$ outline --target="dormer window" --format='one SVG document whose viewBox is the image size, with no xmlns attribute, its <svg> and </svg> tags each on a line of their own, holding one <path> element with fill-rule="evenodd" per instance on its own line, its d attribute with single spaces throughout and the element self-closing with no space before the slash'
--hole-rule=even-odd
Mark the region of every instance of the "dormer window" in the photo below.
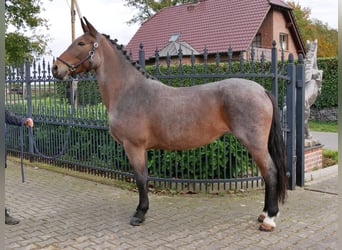
<svg viewBox="0 0 342 250">
<path fill-rule="evenodd" d="M 178 40 L 181 34 L 179 31 L 178 33 L 176 33 L 172 34 L 169 40 L 169 42 L 174 42 Z"/>
</svg>

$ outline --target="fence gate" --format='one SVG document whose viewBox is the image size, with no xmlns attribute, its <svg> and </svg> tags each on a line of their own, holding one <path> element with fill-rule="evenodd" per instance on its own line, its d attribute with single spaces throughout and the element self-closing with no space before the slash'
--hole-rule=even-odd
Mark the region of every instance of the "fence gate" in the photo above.
<svg viewBox="0 0 342 250">
<path fill-rule="evenodd" d="M 133 181 L 133 176 L 122 146 L 112 140 L 108 132 L 108 116 L 100 98 L 94 73 L 88 73 L 77 79 L 77 83 L 71 79 L 64 81 L 59 81 L 53 78 L 50 72 L 50 63 L 27 62 L 20 68 L 6 67 L 6 108 L 20 115 L 32 117 L 36 126 L 31 130 L 25 128 L 23 140 L 25 157 L 35 160 L 47 162 L 59 167 L 68 168 L 126 181 Z M 236 61 L 233 51 L 230 47 L 225 54 L 210 54 L 205 47 L 201 64 L 195 64 L 195 55 L 183 56 L 180 48 L 177 58 L 160 58 L 157 49 L 155 57 L 155 66 L 148 66 L 140 57 L 140 64 L 144 66 L 145 70 L 166 84 L 174 86 L 190 86 L 235 77 L 247 78 L 256 81 L 271 91 L 276 97 L 279 105 L 286 148 L 290 189 L 304 185 L 304 140 L 303 136 L 304 122 L 304 68 L 302 55 L 295 66 L 293 55 L 290 55 L 288 61 L 278 60 L 277 56 L 278 50 L 274 41 L 271 52 L 272 57 L 271 61 L 266 60 L 266 50 L 256 61 L 254 47 L 247 52 L 242 52 Z M 212 143 L 197 149 L 181 151 L 148 150 L 149 183 L 156 188 L 180 189 L 191 191 L 215 191 L 262 186 L 263 182 L 256 165 L 244 146 L 233 136 L 226 134 Z M 9 126 L 6 142 L 9 153 L 20 154 L 20 134 L 18 128 Z M 142 44 L 139 53 L 144 53 Z M 250 54 L 248 61 L 243 57 Z M 189 61 L 188 65 L 182 62 Z"/>
</svg>

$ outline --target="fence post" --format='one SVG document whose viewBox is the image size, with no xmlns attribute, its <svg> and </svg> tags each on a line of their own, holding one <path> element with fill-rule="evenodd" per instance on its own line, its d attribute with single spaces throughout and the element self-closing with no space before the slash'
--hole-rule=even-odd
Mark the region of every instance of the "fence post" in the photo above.
<svg viewBox="0 0 342 250">
<path fill-rule="evenodd" d="M 143 43 L 140 43 L 139 56 L 139 62 L 138 62 L 141 67 L 141 68 L 145 69 L 145 55 Z"/>
<path fill-rule="evenodd" d="M 272 44 L 271 61 L 271 70 L 274 75 L 272 81 L 272 93 L 274 96 L 277 104 L 278 102 L 278 58 L 277 60 L 278 54 L 275 41 L 273 41 Z"/>
<path fill-rule="evenodd" d="M 296 140 L 295 111 L 296 97 L 295 93 L 296 89 L 295 90 L 296 84 L 296 67 L 294 63 L 294 57 L 292 53 L 289 55 L 289 59 L 287 68 L 287 72 L 289 79 L 286 90 L 286 107 L 287 125 L 286 148 L 286 157 L 288 169 L 289 181 L 289 189 L 294 190 L 296 182 Z"/>
<path fill-rule="evenodd" d="M 304 185 L 304 167 L 305 169 L 304 162 L 304 116 L 305 94 L 305 77 L 303 55 L 299 54 L 297 67 L 296 68 L 296 126 L 296 155 L 297 159 L 296 164 L 296 185 L 303 187 Z"/>
<path fill-rule="evenodd" d="M 27 108 L 28 108 L 27 112 L 28 117 L 32 117 L 32 101 L 31 82 L 31 75 L 30 62 L 28 58 L 26 58 L 25 65 L 25 79 L 26 87 L 27 93 L 26 91 L 27 97 Z M 32 133 L 29 133 L 29 150 L 30 158 L 31 162 L 33 160 L 32 155 L 33 157 L 33 142 Z M 30 127 L 29 129 L 31 129 Z"/>
</svg>

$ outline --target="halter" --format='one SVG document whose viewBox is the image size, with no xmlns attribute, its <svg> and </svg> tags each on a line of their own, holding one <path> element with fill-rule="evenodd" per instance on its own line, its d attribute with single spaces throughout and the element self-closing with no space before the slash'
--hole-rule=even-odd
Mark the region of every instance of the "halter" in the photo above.
<svg viewBox="0 0 342 250">
<path fill-rule="evenodd" d="M 93 58 L 95 51 L 98 47 L 101 34 L 98 33 L 96 37 L 96 41 L 93 43 L 93 47 L 92 48 L 88 53 L 88 55 L 81 60 L 81 61 L 76 64 L 72 65 L 67 62 L 64 60 L 58 57 L 57 57 L 56 61 L 57 60 L 61 62 L 67 66 L 72 73 L 74 73 L 78 67 L 88 60 L 89 60 L 89 66 L 87 71 L 90 71 L 92 67 L 93 63 Z"/>
</svg>

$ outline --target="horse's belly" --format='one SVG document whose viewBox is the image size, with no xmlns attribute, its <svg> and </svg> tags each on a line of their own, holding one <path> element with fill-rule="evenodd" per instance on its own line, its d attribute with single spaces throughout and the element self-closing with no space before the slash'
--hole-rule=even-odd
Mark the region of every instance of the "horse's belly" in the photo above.
<svg viewBox="0 0 342 250">
<path fill-rule="evenodd" d="M 151 136 L 149 144 L 151 148 L 156 148 L 178 150 L 194 148 L 202 146 L 211 142 L 229 130 L 229 125 L 221 105 L 217 98 L 212 95 L 210 100 L 204 103 L 200 101 L 205 98 L 198 98 L 201 100 L 196 100 L 180 105 L 179 103 L 171 105 L 172 104 L 164 106 L 163 112 L 160 112 L 150 120 L 151 124 L 150 130 Z"/>
<path fill-rule="evenodd" d="M 219 127 L 217 123 L 216 126 L 201 126 L 203 127 L 192 126 L 185 128 L 177 128 L 177 126 L 171 130 L 164 130 L 158 135 L 151 139 L 149 148 L 154 148 L 172 150 L 180 150 L 197 148 L 207 144 L 213 141 L 223 135 L 224 133 L 229 132 L 228 128 L 224 125 L 220 126 Z"/>
</svg>

